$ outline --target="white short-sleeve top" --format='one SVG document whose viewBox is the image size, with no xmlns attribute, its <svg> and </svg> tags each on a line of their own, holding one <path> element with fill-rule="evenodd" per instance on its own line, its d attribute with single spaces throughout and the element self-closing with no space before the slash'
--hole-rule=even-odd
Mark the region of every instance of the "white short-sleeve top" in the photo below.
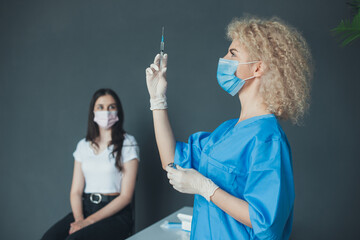
<svg viewBox="0 0 360 240">
<path fill-rule="evenodd" d="M 79 142 L 73 155 L 76 161 L 80 162 L 85 179 L 85 186 L 84 193 L 113 193 L 117 192 L 120 193 L 121 189 L 122 173 L 115 167 L 115 158 L 112 153 L 113 149 L 113 144 L 99 154 L 95 154 L 88 141 L 82 138 Z M 135 159 L 140 160 L 139 155 L 139 148 L 134 137 L 128 134 L 124 134 L 125 138 L 123 142 L 123 146 L 121 152 L 121 159 L 122 164 Z"/>
</svg>

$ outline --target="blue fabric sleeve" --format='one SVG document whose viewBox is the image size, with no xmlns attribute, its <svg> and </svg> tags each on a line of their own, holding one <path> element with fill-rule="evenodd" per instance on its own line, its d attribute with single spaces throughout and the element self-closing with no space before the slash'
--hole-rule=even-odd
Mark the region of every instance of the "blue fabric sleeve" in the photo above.
<svg viewBox="0 0 360 240">
<path fill-rule="evenodd" d="M 281 139 L 273 139 L 265 142 L 256 141 L 250 157 L 248 177 L 245 188 L 244 195 L 245 200 L 249 203 L 249 213 L 255 239 L 287 239 L 291 231 L 293 206 L 294 200 L 294 190 L 290 148 L 286 142 Z"/>
<path fill-rule="evenodd" d="M 197 170 L 198 170 L 201 153 L 202 150 L 208 140 L 208 136 L 212 133 L 206 132 L 198 132 L 196 133 L 191 135 L 188 140 L 188 143 L 181 142 L 177 141 L 176 144 L 175 152 L 174 163 L 184 168 L 193 168 Z"/>
</svg>

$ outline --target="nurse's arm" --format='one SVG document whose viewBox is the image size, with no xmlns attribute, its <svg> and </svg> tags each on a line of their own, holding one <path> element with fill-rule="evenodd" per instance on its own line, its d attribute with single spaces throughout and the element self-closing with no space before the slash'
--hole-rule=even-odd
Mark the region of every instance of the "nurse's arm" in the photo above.
<svg viewBox="0 0 360 240">
<path fill-rule="evenodd" d="M 163 169 L 165 170 L 166 166 L 170 163 L 174 161 L 175 151 L 175 146 L 176 144 L 173 132 L 169 121 L 168 114 L 167 110 L 153 110 L 153 116 L 155 135 L 158 148 Z"/>
<path fill-rule="evenodd" d="M 230 194 L 219 188 L 215 191 L 215 193 L 210 198 L 212 202 L 225 212 L 241 223 L 251 228 L 252 228 L 252 225 L 250 220 L 249 209 L 249 204 L 245 201 L 241 199 L 237 198 Z"/>
</svg>

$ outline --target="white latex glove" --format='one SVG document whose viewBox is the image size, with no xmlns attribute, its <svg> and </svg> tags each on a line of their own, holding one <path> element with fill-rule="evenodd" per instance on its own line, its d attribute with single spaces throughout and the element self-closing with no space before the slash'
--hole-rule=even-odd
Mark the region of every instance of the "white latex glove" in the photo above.
<svg viewBox="0 0 360 240">
<path fill-rule="evenodd" d="M 178 191 L 183 193 L 194 194 L 198 194 L 204 197 L 208 201 L 210 201 L 210 198 L 219 187 L 208 178 L 207 178 L 200 173 L 194 169 L 186 169 L 179 167 L 181 166 L 176 165 L 176 169 L 169 166 L 166 166 L 167 176 L 171 185 Z"/>
<path fill-rule="evenodd" d="M 150 67 L 146 69 L 146 80 L 148 89 L 150 96 L 150 110 L 163 109 L 167 109 L 166 93 L 167 87 L 166 75 L 167 65 L 167 54 L 163 54 L 162 65 L 162 69 L 160 69 L 160 54 L 157 54 L 154 60 L 154 63 L 150 65 Z"/>
</svg>

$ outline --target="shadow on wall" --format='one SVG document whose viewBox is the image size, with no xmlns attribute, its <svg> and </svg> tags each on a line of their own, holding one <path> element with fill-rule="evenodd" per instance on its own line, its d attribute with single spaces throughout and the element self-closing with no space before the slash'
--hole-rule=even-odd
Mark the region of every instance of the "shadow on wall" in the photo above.
<svg viewBox="0 0 360 240">
<path fill-rule="evenodd" d="M 178 193 L 180 192 L 175 191 L 169 183 L 165 172 L 162 168 L 160 159 L 156 143 L 155 138 L 151 113 L 147 113 L 148 117 L 141 116 L 142 118 L 137 125 L 136 131 L 137 133 L 136 137 L 140 146 L 140 163 L 136 188 L 135 193 L 135 232 L 138 232 L 184 206 L 193 206 L 193 195 Z"/>
<path fill-rule="evenodd" d="M 154 134 L 152 122 L 146 121 L 142 121 L 142 123 L 138 125 L 139 127 L 136 131 L 140 133 L 137 137 L 140 149 L 140 162 L 136 187 L 135 194 L 135 233 L 159 220 L 162 216 L 161 212 L 165 209 L 160 199 L 164 197 L 163 188 L 166 176 L 165 172 L 162 170 Z"/>
</svg>

